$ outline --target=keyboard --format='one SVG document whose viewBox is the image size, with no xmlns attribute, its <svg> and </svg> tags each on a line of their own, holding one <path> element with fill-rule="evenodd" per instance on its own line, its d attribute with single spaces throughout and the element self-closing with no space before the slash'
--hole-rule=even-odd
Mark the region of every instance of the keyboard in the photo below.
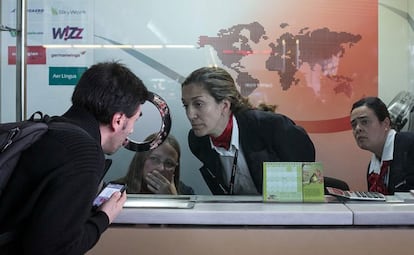
<svg viewBox="0 0 414 255">
<path fill-rule="evenodd" d="M 326 187 L 327 190 L 330 195 L 332 195 L 345 198 L 352 200 L 373 201 L 386 201 L 386 196 L 378 192 L 360 191 L 344 191 L 340 189 L 330 187 Z"/>
</svg>

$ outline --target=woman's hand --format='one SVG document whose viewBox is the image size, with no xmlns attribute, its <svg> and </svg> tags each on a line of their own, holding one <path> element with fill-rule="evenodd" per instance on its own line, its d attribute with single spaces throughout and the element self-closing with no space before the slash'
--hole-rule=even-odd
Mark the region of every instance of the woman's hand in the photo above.
<svg viewBox="0 0 414 255">
<path fill-rule="evenodd" d="M 147 184 L 147 188 L 152 192 L 155 194 L 168 194 L 177 195 L 178 193 L 175 186 L 174 180 L 174 176 L 172 176 L 171 181 L 171 182 L 157 170 L 152 171 L 154 172 L 148 173 L 146 177 L 145 175 L 145 180 Z"/>
</svg>

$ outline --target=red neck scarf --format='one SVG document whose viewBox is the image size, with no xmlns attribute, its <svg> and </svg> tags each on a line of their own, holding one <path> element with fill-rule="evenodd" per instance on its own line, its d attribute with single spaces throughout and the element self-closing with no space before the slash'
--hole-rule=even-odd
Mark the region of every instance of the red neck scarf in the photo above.
<svg viewBox="0 0 414 255">
<path fill-rule="evenodd" d="M 226 127 L 221 135 L 215 138 L 211 136 L 210 137 L 214 146 L 219 147 L 224 147 L 227 151 L 230 147 L 232 133 L 233 123 L 233 115 L 231 114 L 229 118 L 229 120 Z"/>
<path fill-rule="evenodd" d="M 383 161 L 381 166 L 380 173 L 380 174 L 373 173 L 369 174 L 368 179 L 369 187 L 369 191 L 378 192 L 383 193 L 381 194 L 388 195 L 389 193 L 387 187 L 384 182 L 384 179 L 389 170 L 389 166 L 391 163 L 391 161 Z"/>
</svg>

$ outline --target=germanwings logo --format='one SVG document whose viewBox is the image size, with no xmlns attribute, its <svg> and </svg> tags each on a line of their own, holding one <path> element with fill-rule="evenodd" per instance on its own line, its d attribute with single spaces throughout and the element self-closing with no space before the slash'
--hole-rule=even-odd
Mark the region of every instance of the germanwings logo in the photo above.
<svg viewBox="0 0 414 255">
<path fill-rule="evenodd" d="M 56 28 L 52 28 L 53 39 L 60 39 L 67 40 L 72 39 L 76 40 L 83 39 L 82 33 L 84 29 L 85 28 L 67 26 L 63 28 L 60 27 Z"/>
</svg>

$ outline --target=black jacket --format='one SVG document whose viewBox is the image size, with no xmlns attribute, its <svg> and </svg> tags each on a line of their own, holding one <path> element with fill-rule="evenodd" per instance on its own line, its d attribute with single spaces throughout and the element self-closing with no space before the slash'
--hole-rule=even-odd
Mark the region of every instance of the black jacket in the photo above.
<svg viewBox="0 0 414 255">
<path fill-rule="evenodd" d="M 414 188 L 414 132 L 398 132 L 395 136 L 394 144 L 393 159 L 390 166 L 389 175 L 388 190 L 389 194 L 394 194 L 394 192 L 406 192 Z M 367 180 L 369 173 L 369 167 L 368 165 Z M 368 182 L 368 189 L 370 184 Z"/>
<path fill-rule="evenodd" d="M 92 202 L 96 195 L 100 181 L 104 172 L 105 158 L 101 146 L 99 125 L 96 119 L 85 111 L 71 107 L 63 116 L 66 121 L 76 124 L 89 133 L 74 131 L 50 130 L 36 143 L 24 152 L 0 201 L 0 233 L 20 227 L 16 240 L 6 247 L 1 247 L 2 255 L 7 250 L 11 254 L 84 254 L 97 242 L 101 234 L 109 224 L 109 220 L 106 214 L 102 212 L 96 213 L 92 211 Z"/>
<path fill-rule="evenodd" d="M 315 148 L 310 138 L 302 127 L 298 126 L 290 119 L 283 115 L 257 110 L 248 110 L 235 114 L 239 128 L 239 139 L 240 145 L 244 153 L 251 176 L 258 192 L 262 194 L 263 170 L 263 162 L 311 162 L 315 161 Z M 226 194 L 229 185 L 223 180 L 224 171 L 219 158 L 219 154 L 210 146 L 209 136 L 197 137 L 191 129 L 188 137 L 190 150 L 204 164 L 200 170 L 202 175 L 210 190 L 215 195 Z"/>
</svg>

